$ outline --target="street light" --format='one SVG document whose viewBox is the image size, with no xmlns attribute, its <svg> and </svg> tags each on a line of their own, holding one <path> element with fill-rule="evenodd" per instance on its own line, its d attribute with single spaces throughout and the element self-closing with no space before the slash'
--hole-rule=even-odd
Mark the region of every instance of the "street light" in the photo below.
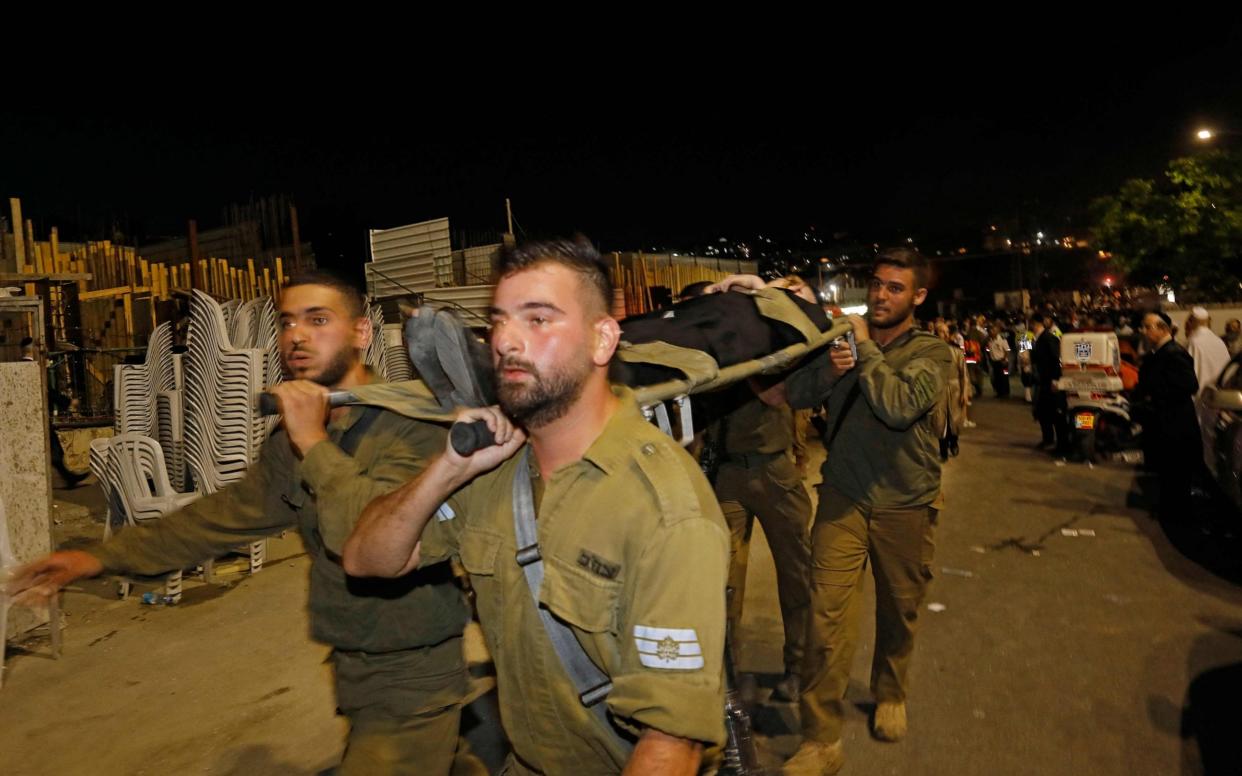
<svg viewBox="0 0 1242 776">
<path fill-rule="evenodd" d="M 1222 130 L 1203 127 L 1196 131 L 1195 136 L 1200 142 L 1207 143 L 1218 139 L 1223 136 L 1237 136 L 1242 135 L 1242 131 L 1231 129 Z"/>
</svg>

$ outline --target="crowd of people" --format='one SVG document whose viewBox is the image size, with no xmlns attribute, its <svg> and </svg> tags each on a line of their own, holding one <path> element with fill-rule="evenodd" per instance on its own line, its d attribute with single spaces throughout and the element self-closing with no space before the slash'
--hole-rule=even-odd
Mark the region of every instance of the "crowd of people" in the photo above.
<svg viewBox="0 0 1242 776">
<path fill-rule="evenodd" d="M 250 540 L 298 526 L 309 548 L 311 634 L 332 648 L 337 706 L 350 723 L 339 774 L 449 773 L 454 767 L 466 677 L 461 636 L 471 613 L 452 570 L 464 570 L 495 670 L 509 774 L 694 773 L 725 745 L 725 638 L 739 620 L 742 588 L 751 526 L 758 518 L 772 544 L 784 630 L 784 668 L 773 701 L 799 704 L 802 742 L 783 773 L 828 775 L 843 768 L 846 691 L 860 637 L 865 572 L 875 577 L 871 735 L 889 742 L 906 737 L 911 664 L 921 606 L 932 578 L 934 537 L 942 505 L 941 462 L 955 454 L 972 396 L 1008 397 L 1015 371 L 1044 433 L 1041 445 L 1060 451 L 1068 444 L 1064 406 L 1058 402 L 1061 327 L 1107 324 L 1046 310 L 1033 317 L 997 315 L 915 324 L 915 310 L 927 297 L 928 262 L 909 247 L 881 252 L 872 266 L 867 317 L 847 316 L 853 340 L 825 348 L 787 375 L 738 384 L 738 403 L 712 423 L 718 466 L 712 472 L 644 418 L 629 387 L 610 381 L 609 368 L 621 340 L 606 263 L 585 239 L 525 244 L 506 251 L 491 308 L 491 349 L 498 405 L 460 409 L 458 421 L 486 423 L 496 443 L 465 455 L 447 443 L 437 404 L 416 393 L 380 406 L 328 406 L 329 390 L 351 390 L 379 379 L 361 360 L 372 335 L 362 294 L 337 278 L 320 274 L 292 279 L 280 298 L 281 354 L 292 379 L 272 388 L 284 420 L 243 480 L 160 519 L 83 550 L 60 551 L 22 568 L 11 589 L 19 599 L 46 599 L 74 580 L 110 571 L 155 574 L 187 567 Z M 1172 341 L 1168 318 L 1155 312 L 1141 318 L 1134 356 L 1146 353 L 1135 389 L 1161 408 L 1158 463 L 1181 488 L 1186 391 L 1198 387 L 1193 358 Z M 799 465 L 799 419 L 823 409 L 826 456 L 814 514 Z M 1219 359 L 1197 319 L 1191 347 Z M 763 281 L 735 279 L 701 291 L 727 293 L 733 284 L 762 291 Z M 805 284 L 792 279 L 775 285 L 815 303 Z M 1129 321 L 1112 321 L 1119 337 L 1137 338 Z"/>
<path fill-rule="evenodd" d="M 954 397 L 964 414 L 973 398 L 984 396 L 985 377 L 991 376 L 991 395 L 1002 400 L 1010 397 L 1010 373 L 1019 373 L 1024 400 L 1030 404 L 1041 433 L 1037 447 L 1062 458 L 1075 454 L 1065 393 L 1055 387 L 1062 374 L 1061 338 L 1076 332 L 1111 333 L 1117 335 L 1121 392 L 1128 398 L 1130 412 L 1139 429 L 1144 467 L 1158 476 L 1159 486 L 1155 510 L 1162 518 L 1173 519 L 1193 510 L 1194 496 L 1203 500 L 1210 476 L 1204 463 L 1202 425 L 1213 416 L 1202 405 L 1202 390 L 1215 382 L 1229 362 L 1242 351 L 1242 322 L 1235 318 L 1225 321 L 1223 337 L 1213 333 L 1211 313 L 1200 305 L 1178 314 L 1179 322 L 1157 307 L 1076 309 L 1047 304 L 1030 316 L 1011 313 L 973 316 L 959 320 L 932 319 L 925 324 L 928 330 L 953 345 L 960 376 L 961 398 Z M 955 446 L 955 426 L 948 435 Z"/>
</svg>

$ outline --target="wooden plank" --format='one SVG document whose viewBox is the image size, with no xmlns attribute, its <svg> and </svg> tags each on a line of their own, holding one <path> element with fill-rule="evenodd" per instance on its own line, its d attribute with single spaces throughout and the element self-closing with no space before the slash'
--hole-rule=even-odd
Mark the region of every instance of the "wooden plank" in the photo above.
<svg viewBox="0 0 1242 776">
<path fill-rule="evenodd" d="M 61 263 L 61 259 L 59 251 L 59 246 L 58 231 L 57 227 L 52 227 L 50 231 L 50 238 L 49 238 L 52 263 L 50 271 L 55 272 L 62 272 L 66 269 Z"/>
<path fill-rule="evenodd" d="M 10 208 L 15 250 L 15 260 L 14 269 L 18 272 L 24 272 L 27 264 L 26 260 L 24 234 L 22 227 L 23 223 L 20 199 L 15 197 L 9 200 Z"/>
<path fill-rule="evenodd" d="M 294 256 L 294 271 L 299 273 L 303 271 L 302 260 L 302 256 L 300 244 L 300 234 L 299 221 L 296 207 L 290 203 L 291 235 L 293 244 Z"/>
<path fill-rule="evenodd" d="M 107 285 L 111 287 L 122 285 L 123 283 L 119 281 L 116 272 L 116 267 L 115 258 L 111 246 L 110 241 L 103 241 L 100 243 L 101 259 L 105 268 Z"/>
<path fill-rule="evenodd" d="M 123 298 L 124 318 L 126 326 L 126 332 L 127 338 L 132 337 L 135 330 L 134 326 L 133 305 L 133 293 L 124 293 Z"/>
<path fill-rule="evenodd" d="M 253 299 L 260 295 L 257 282 L 255 263 L 252 257 L 247 260 L 247 272 L 249 287 L 249 298 Z"/>
<path fill-rule="evenodd" d="M 40 280 L 69 281 L 79 281 L 88 280 L 92 277 L 90 273 L 79 273 L 75 272 L 65 273 L 39 273 L 0 273 L 0 282 L 22 283 Z"/>
<path fill-rule="evenodd" d="M 24 228 L 27 263 L 33 269 L 36 265 L 36 242 L 34 238 L 33 221 L 30 219 L 26 219 Z"/>
<path fill-rule="evenodd" d="M 283 287 L 284 283 L 283 262 L 281 257 L 276 257 L 275 262 L 276 292 L 278 296 Z"/>
<path fill-rule="evenodd" d="M 150 293 L 150 287 L 144 286 L 137 287 L 132 289 L 126 285 L 111 288 L 94 290 L 82 293 L 79 297 L 80 300 L 91 300 L 109 298 L 114 298 L 129 293 Z"/>
</svg>

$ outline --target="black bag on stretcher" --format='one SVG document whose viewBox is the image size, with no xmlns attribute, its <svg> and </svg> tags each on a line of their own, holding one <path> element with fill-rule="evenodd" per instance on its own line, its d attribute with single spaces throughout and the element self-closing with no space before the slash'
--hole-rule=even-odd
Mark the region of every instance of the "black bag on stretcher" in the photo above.
<svg viewBox="0 0 1242 776">
<path fill-rule="evenodd" d="M 667 434 L 674 431 L 666 400 L 681 397 L 676 403 L 681 441 L 687 445 L 693 432 L 705 429 L 711 422 L 737 408 L 754 394 L 741 383 L 751 378 L 761 387 L 779 382 L 810 348 L 822 343 L 833 323 L 820 307 L 783 288 L 769 287 L 755 291 L 741 289 L 689 299 L 668 309 L 621 320 L 622 340 L 612 364 L 610 379 L 633 387 L 640 404 Z M 732 385 L 736 390 L 721 390 Z"/>
<path fill-rule="evenodd" d="M 815 335 L 828 330 L 832 321 L 820 307 L 785 289 L 770 287 L 754 292 L 740 289 L 723 293 L 704 295 L 678 303 L 670 308 L 627 318 L 620 322 L 622 343 L 612 368 L 611 379 L 632 387 L 647 386 L 687 376 L 694 378 L 699 364 L 706 364 L 703 356 L 709 357 L 718 369 L 761 358 L 788 346 L 811 341 Z"/>
</svg>

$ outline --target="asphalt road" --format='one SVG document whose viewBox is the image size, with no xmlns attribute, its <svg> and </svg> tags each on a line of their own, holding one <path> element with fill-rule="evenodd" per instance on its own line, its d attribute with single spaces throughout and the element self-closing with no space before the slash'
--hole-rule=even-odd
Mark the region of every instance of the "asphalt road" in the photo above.
<svg viewBox="0 0 1242 776">
<path fill-rule="evenodd" d="M 854 704 L 845 729 L 848 774 L 1071 774 L 1120 776 L 1242 773 L 1242 721 L 1237 700 L 1242 691 L 1242 549 L 1225 531 L 1242 528 L 1238 514 L 1218 510 L 1206 533 L 1193 516 L 1168 527 L 1154 522 L 1143 505 L 1143 486 L 1133 466 L 1062 464 L 1033 449 L 1039 432 L 1022 402 L 982 399 L 972 413 L 979 424 L 962 438 L 961 455 L 945 466 L 946 505 L 938 530 L 935 579 L 928 599 L 944 611 L 922 611 L 909 705 L 910 735 L 898 745 L 877 742 L 868 737 L 870 624 L 866 623 L 848 697 Z M 87 581 L 65 595 L 68 622 L 63 659 L 52 661 L 39 639 L 11 652 L 0 700 L 0 771 L 6 774 L 99 773 L 315 774 L 338 759 L 344 724 L 334 716 L 326 648 L 308 640 L 305 608 L 307 562 L 295 540 L 273 546 L 264 572 L 210 587 L 189 581 L 182 605 L 169 609 L 116 600 L 111 582 Z M 742 668 L 758 678 L 755 718 L 764 763 L 774 769 L 798 745 L 796 708 L 766 701 L 780 667 L 781 632 L 770 555 L 756 527 L 739 655 Z M 98 498 L 86 487 L 59 493 L 62 546 L 99 536 Z M 489 709 L 479 706 L 486 719 L 470 731 L 477 753 L 493 764 L 500 754 Z M 486 656 L 474 631 L 467 639 L 480 690 L 487 688 Z"/>
</svg>

